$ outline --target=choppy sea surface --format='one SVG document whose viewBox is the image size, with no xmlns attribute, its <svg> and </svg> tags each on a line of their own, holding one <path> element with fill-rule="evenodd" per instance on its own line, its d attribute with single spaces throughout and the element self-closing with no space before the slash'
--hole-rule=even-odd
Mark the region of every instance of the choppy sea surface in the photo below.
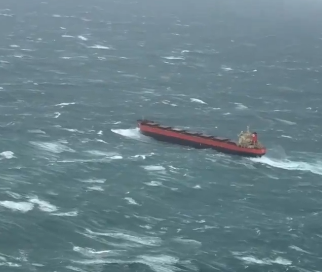
<svg viewBox="0 0 322 272">
<path fill-rule="evenodd" d="M 322 153 L 321 138 L 322 4 L 317 1 L 223 1 L 193 0 L 153 1 L 144 0 L 40 1 L 5 1 L 0 2 L 0 189 L 0 271 L 76 271 L 80 272 L 129 271 L 163 272 L 184 271 L 322 271 Z M 209 150 L 198 150 L 159 142 L 141 135 L 136 127 L 136 120 L 142 117 L 170 125 L 236 139 L 238 133 L 248 125 L 259 133 L 259 140 L 267 146 L 268 154 L 256 159 L 236 157 Z"/>
</svg>

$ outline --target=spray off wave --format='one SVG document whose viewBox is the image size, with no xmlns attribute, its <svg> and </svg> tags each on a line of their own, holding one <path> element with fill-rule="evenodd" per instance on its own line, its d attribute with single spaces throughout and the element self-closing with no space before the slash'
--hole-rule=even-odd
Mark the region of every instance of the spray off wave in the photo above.
<svg viewBox="0 0 322 272">
<path fill-rule="evenodd" d="M 131 129 L 111 129 L 112 132 L 116 134 L 118 134 L 126 138 L 127 138 L 143 142 L 147 143 L 148 142 L 151 140 L 150 138 L 141 134 L 139 128 L 135 128 Z"/>
<path fill-rule="evenodd" d="M 143 135 L 141 135 L 138 128 L 134 128 L 136 129 L 111 129 L 112 132 L 120 135 L 125 137 L 139 140 L 143 138 Z"/>
</svg>

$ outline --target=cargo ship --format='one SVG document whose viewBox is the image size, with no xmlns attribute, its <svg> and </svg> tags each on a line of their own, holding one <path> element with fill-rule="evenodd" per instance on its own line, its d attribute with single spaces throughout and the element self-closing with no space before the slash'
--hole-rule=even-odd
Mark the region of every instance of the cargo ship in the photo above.
<svg viewBox="0 0 322 272">
<path fill-rule="evenodd" d="M 248 126 L 247 131 L 243 132 L 243 130 L 238 136 L 238 141 L 236 142 L 229 139 L 196 132 L 191 132 L 181 129 L 168 126 L 164 126 L 158 123 L 145 119 L 143 120 L 137 120 L 138 126 L 142 134 L 153 138 L 160 141 L 178 144 L 198 148 L 209 148 L 224 153 L 249 157 L 260 157 L 266 154 L 266 149 L 258 140 L 256 132 L 251 133 Z"/>
</svg>

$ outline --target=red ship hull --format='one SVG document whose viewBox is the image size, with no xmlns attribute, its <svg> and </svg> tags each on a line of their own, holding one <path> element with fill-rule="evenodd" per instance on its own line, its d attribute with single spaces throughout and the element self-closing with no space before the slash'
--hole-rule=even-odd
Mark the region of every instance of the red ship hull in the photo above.
<svg viewBox="0 0 322 272">
<path fill-rule="evenodd" d="M 236 142 L 230 140 L 230 139 L 212 136 L 194 132 L 190 132 L 176 128 L 163 126 L 157 123 L 147 120 L 138 120 L 138 126 L 140 130 L 143 135 L 149 136 L 157 140 L 172 143 L 199 148 L 210 148 L 215 150 L 221 152 L 229 154 L 237 155 L 249 157 L 260 157 L 266 154 L 266 148 L 251 148 L 241 147 L 236 144 Z"/>
</svg>

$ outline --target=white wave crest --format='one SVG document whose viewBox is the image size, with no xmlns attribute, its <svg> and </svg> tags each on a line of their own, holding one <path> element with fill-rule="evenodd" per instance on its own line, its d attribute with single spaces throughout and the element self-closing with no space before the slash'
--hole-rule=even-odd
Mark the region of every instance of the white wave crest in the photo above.
<svg viewBox="0 0 322 272">
<path fill-rule="evenodd" d="M 14 153 L 11 151 L 3 151 L 5 152 L 1 152 L 0 155 L 2 158 L 9 159 L 15 158 Z"/>
<path fill-rule="evenodd" d="M 194 102 L 202 104 L 207 104 L 207 103 L 199 99 L 194 98 L 190 98 L 191 102 Z"/>
<path fill-rule="evenodd" d="M 168 56 L 163 58 L 166 58 L 164 59 L 171 60 L 183 60 L 186 58 L 179 56 L 181 57 L 172 56 Z"/>
<path fill-rule="evenodd" d="M 88 39 L 86 37 L 79 35 L 78 37 L 80 40 L 87 41 Z"/>
<path fill-rule="evenodd" d="M 53 205 L 46 201 L 38 199 L 36 196 L 35 198 L 31 198 L 29 201 L 30 203 L 37 204 L 40 210 L 46 212 L 53 212 L 57 211 L 57 207 Z"/>
<path fill-rule="evenodd" d="M 266 258 L 267 259 L 259 259 L 253 256 L 246 256 L 244 257 L 236 257 L 239 259 L 243 261 L 247 264 L 252 264 L 267 265 L 278 264 L 282 265 L 287 266 L 291 265 L 293 263 L 289 260 L 285 259 L 281 257 L 278 257 L 274 260 Z"/>
<path fill-rule="evenodd" d="M 86 153 L 96 156 L 104 157 L 112 160 L 116 160 L 123 159 L 123 158 L 120 154 L 113 152 L 107 152 L 96 150 L 89 150 L 87 151 L 86 152 Z"/>
<path fill-rule="evenodd" d="M 237 111 L 238 110 L 244 110 L 249 108 L 241 103 L 235 103 Z"/>
<path fill-rule="evenodd" d="M 130 205 L 139 205 L 133 198 L 129 197 L 126 197 L 123 199 L 127 200 Z"/>
<path fill-rule="evenodd" d="M 0 206 L 4 207 L 13 211 L 19 211 L 24 213 L 29 211 L 33 209 L 34 205 L 31 203 L 27 202 L 23 202 L 5 201 L 0 201 Z"/>
<path fill-rule="evenodd" d="M 162 186 L 162 182 L 158 181 L 152 181 L 144 183 L 146 184 L 146 185 L 155 187 Z"/>
<path fill-rule="evenodd" d="M 69 212 L 53 213 L 51 214 L 57 216 L 62 216 L 73 217 L 78 215 L 78 211 L 71 211 Z"/>
<path fill-rule="evenodd" d="M 66 102 L 64 103 L 57 104 L 54 106 L 58 106 L 62 107 L 70 105 L 73 105 L 77 103 L 73 102 L 68 102 L 70 103 Z"/>
<path fill-rule="evenodd" d="M 163 171 L 166 169 L 162 166 L 158 165 L 150 165 L 146 166 L 143 166 L 144 169 L 150 171 Z"/>
<path fill-rule="evenodd" d="M 89 48 L 97 49 L 101 49 L 105 50 L 112 49 L 110 47 L 99 45 L 95 45 L 93 46 L 89 46 Z"/>
</svg>

